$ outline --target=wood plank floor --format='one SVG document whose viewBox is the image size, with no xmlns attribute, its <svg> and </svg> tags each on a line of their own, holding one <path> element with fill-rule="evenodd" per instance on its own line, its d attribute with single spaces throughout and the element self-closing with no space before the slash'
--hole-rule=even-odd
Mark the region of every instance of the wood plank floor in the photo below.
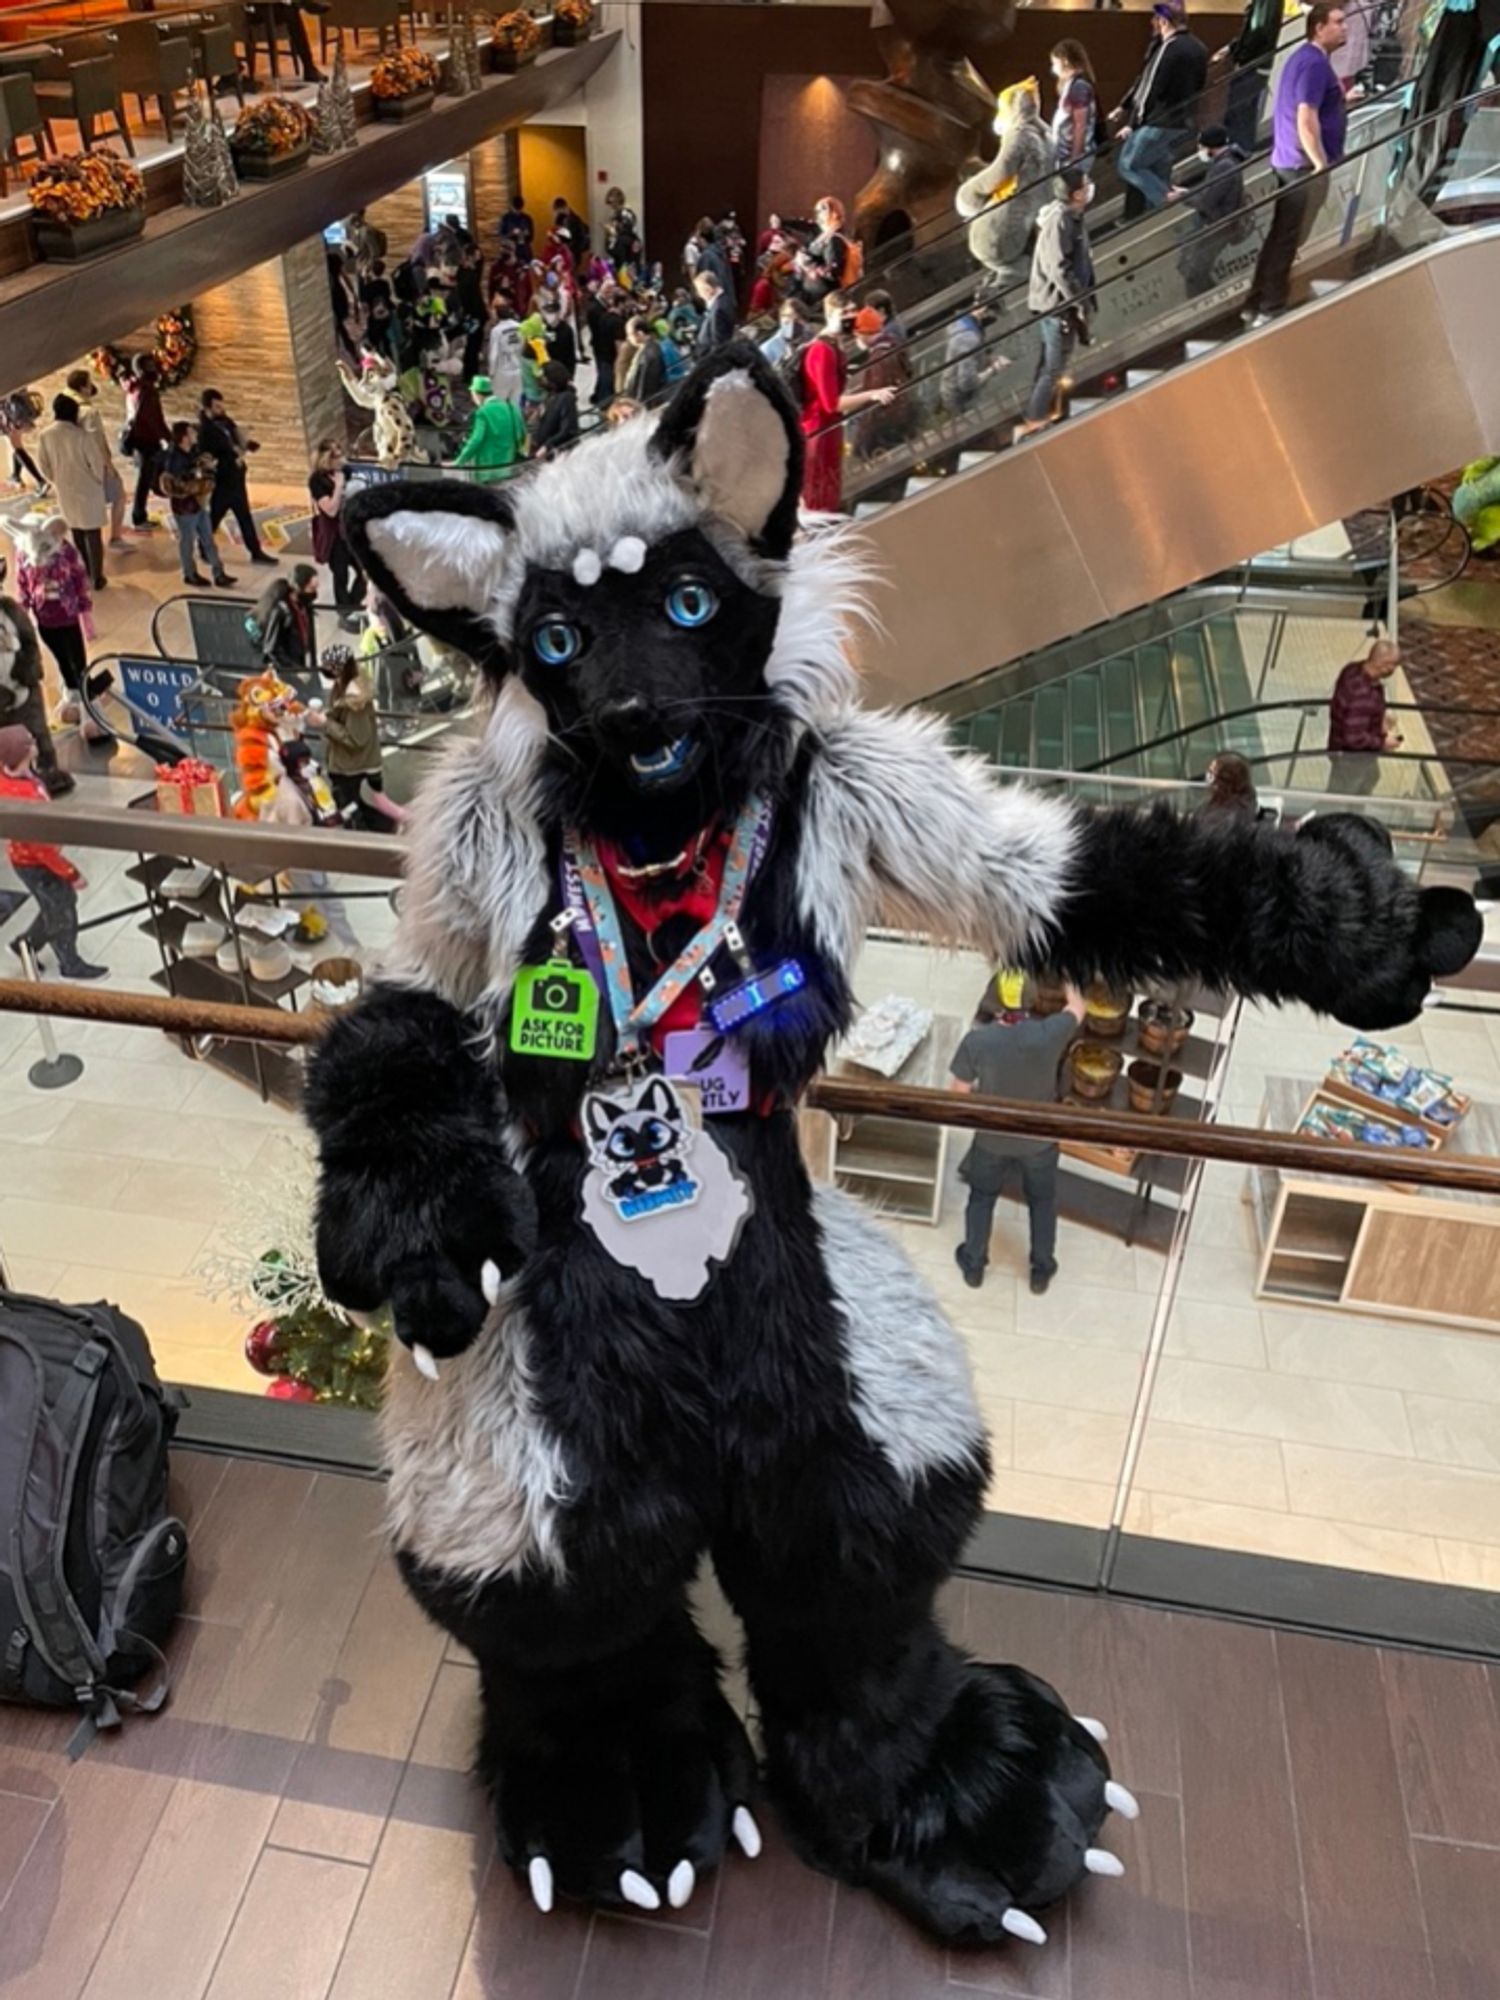
<svg viewBox="0 0 1500 2000">
<path fill-rule="evenodd" d="M 194 1542 L 190 1608 L 175 1641 L 172 1705 L 66 1763 L 71 1717 L 0 1708 L 0 1993 L 10 2000 L 627 2000 L 961 2000 L 966 1992 L 1028 2000 L 1493 2000 L 1500 1991 L 1500 1741 L 1494 1668 L 1004 1586 L 959 1582 L 944 1598 L 950 1629 L 983 1656 L 1022 1659 L 1111 1726 L 1118 1773 L 1141 1794 L 1143 1818 L 1108 1834 L 1129 1869 L 1124 1882 L 1096 1881 L 1050 1918 L 1047 1947 L 948 1954 L 877 1904 L 802 1868 L 770 1828 L 760 1861 L 731 1861 L 683 1913 L 638 1921 L 563 1908 L 543 1920 L 496 1859 L 481 1800 L 466 1774 L 476 1715 L 475 1673 L 409 1606 L 378 1541 L 379 1487 L 369 1482 L 179 1453 L 174 1481 Z M 722 1637 L 733 1629 L 721 1602 L 705 1601 L 705 1620 Z"/>
</svg>

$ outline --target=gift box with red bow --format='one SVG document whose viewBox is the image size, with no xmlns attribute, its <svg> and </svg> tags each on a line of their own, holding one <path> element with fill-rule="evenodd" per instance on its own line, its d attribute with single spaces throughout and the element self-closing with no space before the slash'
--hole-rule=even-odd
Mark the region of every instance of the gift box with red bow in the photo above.
<svg viewBox="0 0 1500 2000">
<path fill-rule="evenodd" d="M 226 817 L 226 802 L 221 779 L 213 766 L 201 759 L 187 758 L 174 765 L 158 764 L 155 771 L 156 806 L 159 812 L 172 815 Z"/>
</svg>

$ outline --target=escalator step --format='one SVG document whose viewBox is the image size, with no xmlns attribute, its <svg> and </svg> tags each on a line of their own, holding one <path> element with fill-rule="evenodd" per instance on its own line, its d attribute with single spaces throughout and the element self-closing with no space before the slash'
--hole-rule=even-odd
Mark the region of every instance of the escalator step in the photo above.
<svg viewBox="0 0 1500 2000">
<path fill-rule="evenodd" d="M 1185 359 L 1191 361 L 1213 352 L 1223 343 L 1209 340 L 1190 340 L 1185 343 Z"/>
<path fill-rule="evenodd" d="M 1150 369 L 1128 368 L 1125 374 L 1125 385 L 1127 389 L 1135 389 L 1159 378 L 1163 371 L 1159 369 Z"/>
<path fill-rule="evenodd" d="M 998 454 L 993 451 L 965 451 L 960 453 L 958 461 L 958 470 L 963 473 L 993 462 Z"/>
<path fill-rule="evenodd" d="M 853 516 L 856 520 L 870 518 L 884 511 L 892 503 L 884 501 L 861 501 L 856 503 Z"/>
</svg>

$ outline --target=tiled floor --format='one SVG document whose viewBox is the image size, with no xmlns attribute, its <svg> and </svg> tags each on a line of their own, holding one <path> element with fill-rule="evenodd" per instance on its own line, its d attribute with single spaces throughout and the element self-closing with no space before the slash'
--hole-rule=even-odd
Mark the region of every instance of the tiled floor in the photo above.
<svg viewBox="0 0 1500 2000">
<path fill-rule="evenodd" d="M 1124 1880 L 1092 1880 L 1045 1916 L 1047 1945 L 945 1952 L 867 1893 L 846 1889 L 795 1860 L 764 1803 L 765 1852 L 753 1863 L 734 1855 L 681 1910 L 646 1918 L 591 1913 L 566 1902 L 542 1918 L 495 1854 L 488 1812 L 468 1772 L 477 1715 L 477 1672 L 410 1603 L 380 1546 L 378 1485 L 284 1467 L 176 1453 L 172 1499 L 189 1524 L 189 1602 L 172 1644 L 173 1701 L 67 1762 L 72 1716 L 0 1708 L 0 1988 L 9 2000 L 671 2000 L 955 2000 L 966 1992 L 1032 2000 L 1491 2000 L 1500 1986 L 1500 1755 L 1490 1667 L 1073 1596 L 958 1581 L 940 1599 L 948 1630 L 980 1658 L 1018 1660 L 1051 1680 L 1078 1711 L 1105 1717 L 1116 1771 L 1141 1797 L 1138 1823 L 1109 1822 L 1104 1840 L 1125 1862 Z M 705 1628 L 735 1667 L 740 1631 L 707 1572 L 694 1598 Z M 749 1688 L 733 1669 L 725 1685 L 744 1712 Z"/>
</svg>

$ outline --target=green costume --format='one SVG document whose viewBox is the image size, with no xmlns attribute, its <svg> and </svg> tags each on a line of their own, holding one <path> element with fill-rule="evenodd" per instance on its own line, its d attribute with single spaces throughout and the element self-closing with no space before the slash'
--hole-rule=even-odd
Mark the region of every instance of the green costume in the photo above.
<svg viewBox="0 0 1500 2000">
<path fill-rule="evenodd" d="M 473 466 L 484 482 L 497 477 L 524 455 L 527 437 L 524 420 L 513 401 L 492 397 L 475 406 L 469 431 L 454 463 L 458 466 Z"/>
</svg>

